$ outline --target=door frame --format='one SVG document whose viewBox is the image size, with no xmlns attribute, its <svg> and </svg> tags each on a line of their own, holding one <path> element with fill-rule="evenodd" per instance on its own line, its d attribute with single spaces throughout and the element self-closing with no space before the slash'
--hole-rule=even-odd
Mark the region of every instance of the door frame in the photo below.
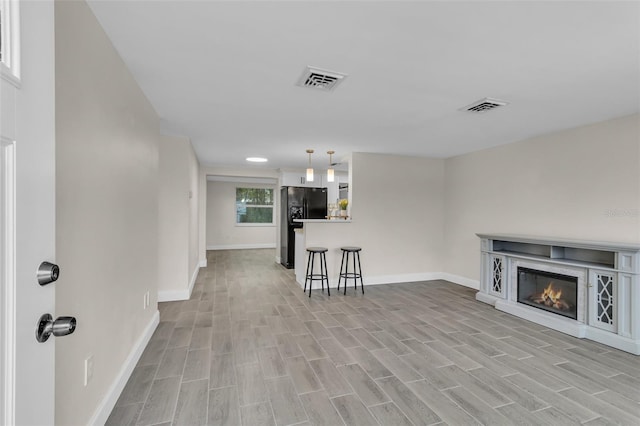
<svg viewBox="0 0 640 426">
<path fill-rule="evenodd" d="M 15 424 L 15 405 L 14 401 L 15 383 L 15 255 L 15 142 L 3 135 L 0 138 L 0 222 L 0 280 L 0 384 L 0 423 L 8 425 Z"/>
<path fill-rule="evenodd" d="M 11 109 L 2 113 L 0 131 L 0 424 L 15 424 L 15 385 L 16 312 L 15 229 L 15 217 L 16 205 L 15 190 L 16 168 L 15 156 L 16 144 L 13 138 L 15 134 L 15 93 L 20 87 L 20 26 L 19 3 L 15 1 L 0 0 L 1 37 L 0 84 L 0 96 L 6 97 L 11 95 L 1 91 L 13 92 L 13 99 L 3 99 L 4 107 L 10 105 L 10 100 L 14 101 Z"/>
</svg>

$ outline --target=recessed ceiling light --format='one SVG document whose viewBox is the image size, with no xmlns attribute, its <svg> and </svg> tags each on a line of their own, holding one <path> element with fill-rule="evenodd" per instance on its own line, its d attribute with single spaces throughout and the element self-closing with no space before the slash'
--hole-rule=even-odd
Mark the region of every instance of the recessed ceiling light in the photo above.
<svg viewBox="0 0 640 426">
<path fill-rule="evenodd" d="M 263 162 L 267 162 L 268 160 L 268 159 L 260 157 L 248 157 L 247 156 L 246 161 L 251 162 L 259 162 L 259 163 Z"/>
</svg>

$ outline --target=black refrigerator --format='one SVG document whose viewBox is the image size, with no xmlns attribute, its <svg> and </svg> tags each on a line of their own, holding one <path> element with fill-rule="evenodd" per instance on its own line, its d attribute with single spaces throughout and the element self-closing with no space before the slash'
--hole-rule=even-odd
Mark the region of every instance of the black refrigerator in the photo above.
<svg viewBox="0 0 640 426">
<path fill-rule="evenodd" d="M 290 270 L 294 267 L 295 255 L 295 237 L 294 228 L 301 228 L 304 224 L 292 221 L 295 219 L 325 219 L 327 212 L 327 188 L 290 187 L 285 186 L 281 188 L 281 212 L 280 216 L 281 220 L 281 264 Z"/>
</svg>

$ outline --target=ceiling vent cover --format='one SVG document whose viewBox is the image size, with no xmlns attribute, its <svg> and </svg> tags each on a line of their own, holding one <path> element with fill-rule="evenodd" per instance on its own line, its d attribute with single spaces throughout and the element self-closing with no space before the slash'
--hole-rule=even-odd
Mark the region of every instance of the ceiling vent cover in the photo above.
<svg viewBox="0 0 640 426">
<path fill-rule="evenodd" d="M 459 110 L 466 111 L 476 113 L 483 113 L 496 108 L 504 106 L 508 104 L 508 102 L 491 98 L 484 98 L 464 107 Z"/>
<path fill-rule="evenodd" d="M 314 67 L 307 66 L 297 83 L 298 86 L 312 88 L 325 91 L 331 91 L 347 76 L 346 74 L 322 69 Z"/>
</svg>

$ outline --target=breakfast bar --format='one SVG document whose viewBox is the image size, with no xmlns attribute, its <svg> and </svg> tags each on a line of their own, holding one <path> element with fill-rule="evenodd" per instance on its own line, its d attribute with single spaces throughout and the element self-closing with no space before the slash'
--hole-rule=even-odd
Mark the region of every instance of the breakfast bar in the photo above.
<svg viewBox="0 0 640 426">
<path fill-rule="evenodd" d="M 294 270 L 297 283 L 302 287 L 304 286 L 307 257 L 305 252 L 307 247 L 318 246 L 326 247 L 328 251 L 326 255 L 330 287 L 333 288 L 337 286 L 341 257 L 341 252 L 340 248 L 344 246 L 357 245 L 358 242 L 353 235 L 351 219 L 297 219 L 293 221 L 303 223 L 303 227 L 295 229 L 295 261 Z"/>
</svg>

